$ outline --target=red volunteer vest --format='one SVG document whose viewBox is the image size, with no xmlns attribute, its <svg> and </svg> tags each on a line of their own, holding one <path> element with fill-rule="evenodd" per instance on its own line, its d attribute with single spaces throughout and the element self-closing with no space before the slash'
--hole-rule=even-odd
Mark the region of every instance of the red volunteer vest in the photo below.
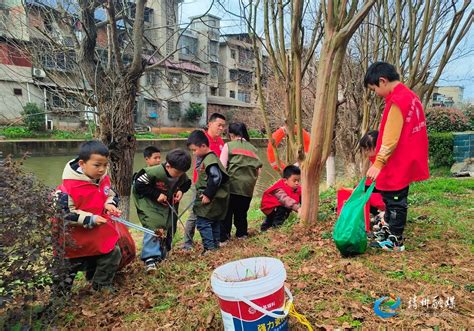
<svg viewBox="0 0 474 331">
<path fill-rule="evenodd" d="M 207 131 L 204 131 L 209 141 L 209 146 L 210 150 L 214 152 L 217 156 L 219 158 L 224 145 L 224 140 L 220 137 L 216 137 L 218 138 L 214 139 L 209 135 Z M 197 182 L 197 178 L 198 174 L 195 165 L 195 159 L 193 163 L 194 164 L 193 169 L 193 183 Z"/>
<path fill-rule="evenodd" d="M 271 213 L 273 209 L 281 205 L 277 198 L 272 194 L 275 190 L 280 189 L 284 190 L 287 195 L 293 199 L 298 202 L 300 201 L 301 193 L 301 187 L 299 186 L 296 191 L 295 191 L 285 184 L 284 179 L 280 179 L 263 193 L 260 210 L 261 209 L 263 213 L 267 215 Z"/>
<path fill-rule="evenodd" d="M 428 158 L 428 139 L 426 125 L 426 121 L 422 105 L 419 99 L 414 92 L 401 83 L 394 87 L 394 91 L 384 99 L 386 103 L 380 126 L 376 149 L 377 154 L 379 152 L 386 123 L 390 109 L 393 104 L 397 105 L 401 110 L 404 122 L 398 144 L 377 178 L 376 183 L 376 188 L 383 191 L 394 191 L 403 189 L 413 182 L 425 180 L 429 178 Z"/>
<path fill-rule="evenodd" d="M 84 228 L 83 226 L 72 225 L 66 226 L 65 253 L 65 258 L 73 258 L 106 254 L 112 251 L 119 238 L 114 222 L 110 220 L 105 224 L 96 226 L 91 229 Z M 104 205 L 107 199 L 110 188 L 110 179 L 107 175 L 100 182 L 98 186 L 88 182 L 79 180 L 71 180 L 65 179 L 57 189 L 68 194 L 74 202 L 76 208 L 82 210 L 89 212 L 95 215 L 99 215 L 109 218 L 104 212 Z"/>
</svg>

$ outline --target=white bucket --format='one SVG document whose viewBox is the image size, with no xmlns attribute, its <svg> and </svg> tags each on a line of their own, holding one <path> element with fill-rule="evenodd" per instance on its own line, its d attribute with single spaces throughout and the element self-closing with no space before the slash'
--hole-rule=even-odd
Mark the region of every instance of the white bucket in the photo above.
<svg viewBox="0 0 474 331">
<path fill-rule="evenodd" d="M 225 331 L 252 330 L 283 331 L 288 329 L 288 323 L 287 318 L 289 305 L 285 305 L 285 293 L 289 296 L 289 302 L 294 301 L 288 289 L 283 286 L 286 279 L 286 271 L 282 262 L 278 259 L 267 257 L 256 257 L 230 262 L 215 269 L 211 277 L 211 283 L 214 293 L 218 296 Z M 256 279 L 238 281 L 238 280 L 256 275 Z"/>
</svg>

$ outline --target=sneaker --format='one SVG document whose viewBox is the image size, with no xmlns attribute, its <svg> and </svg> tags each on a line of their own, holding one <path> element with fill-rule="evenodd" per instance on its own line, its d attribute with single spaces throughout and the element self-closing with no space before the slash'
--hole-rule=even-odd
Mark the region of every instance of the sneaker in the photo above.
<svg viewBox="0 0 474 331">
<path fill-rule="evenodd" d="M 387 239 L 390 234 L 390 232 L 388 226 L 389 225 L 383 225 L 378 231 L 374 231 L 373 234 L 373 238 L 377 241 L 382 241 Z"/>
<path fill-rule="evenodd" d="M 184 244 L 182 247 L 183 250 L 187 251 L 191 251 L 193 248 L 193 246 L 192 245 Z"/>
<path fill-rule="evenodd" d="M 405 250 L 405 246 L 403 244 L 403 239 L 399 238 L 396 237 L 398 236 L 393 235 L 389 235 L 387 239 L 378 241 L 376 241 L 370 244 L 371 247 L 386 250 L 388 251 L 401 252 Z"/>
<path fill-rule="evenodd" d="M 244 236 L 235 237 L 239 240 L 243 240 L 248 238 L 248 235 L 242 235 Z"/>
<path fill-rule="evenodd" d="M 385 221 L 384 220 L 384 216 L 385 212 L 383 211 L 382 211 L 374 217 L 373 222 L 374 223 L 373 227 L 374 233 L 375 231 L 379 231 L 383 228 L 382 227 L 387 225 Z"/>
<path fill-rule="evenodd" d="M 157 261 L 156 263 L 155 259 L 149 259 L 145 261 L 145 271 L 148 273 L 152 273 L 156 271 L 157 269 Z"/>
<path fill-rule="evenodd" d="M 229 240 L 227 240 L 219 243 L 219 247 L 223 247 L 229 244 Z"/>
</svg>

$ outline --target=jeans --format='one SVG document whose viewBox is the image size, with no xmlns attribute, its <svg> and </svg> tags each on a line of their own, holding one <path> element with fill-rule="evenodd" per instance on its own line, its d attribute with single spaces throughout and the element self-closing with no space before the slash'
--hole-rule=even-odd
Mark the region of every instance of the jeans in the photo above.
<svg viewBox="0 0 474 331">
<path fill-rule="evenodd" d="M 156 260 L 159 260 L 163 258 L 162 253 L 160 247 L 160 242 L 157 237 L 150 235 L 152 234 L 144 233 L 143 241 L 143 245 L 141 255 L 141 261 L 145 261 L 152 258 Z"/>
<path fill-rule="evenodd" d="M 386 207 L 384 219 L 387 224 L 388 222 L 390 233 L 398 237 L 402 237 L 407 219 L 408 201 L 409 185 L 403 189 L 396 191 L 381 191 L 382 197 Z"/>
<path fill-rule="evenodd" d="M 219 247 L 220 231 L 220 221 L 215 221 L 200 217 L 197 217 L 196 226 L 201 235 L 203 244 L 204 250 L 214 250 Z"/>
<path fill-rule="evenodd" d="M 282 206 L 279 206 L 274 209 L 269 215 L 267 215 L 264 221 L 261 226 L 261 231 L 265 231 L 271 227 L 276 227 L 281 226 L 284 222 L 289 216 L 291 210 Z"/>
<path fill-rule="evenodd" d="M 223 242 L 231 238 L 232 222 L 233 221 L 236 228 L 236 238 L 243 237 L 248 235 L 248 231 L 247 214 L 252 198 L 240 195 L 230 194 L 230 196 L 227 214 L 225 220 L 221 222 L 220 241 Z"/>
</svg>

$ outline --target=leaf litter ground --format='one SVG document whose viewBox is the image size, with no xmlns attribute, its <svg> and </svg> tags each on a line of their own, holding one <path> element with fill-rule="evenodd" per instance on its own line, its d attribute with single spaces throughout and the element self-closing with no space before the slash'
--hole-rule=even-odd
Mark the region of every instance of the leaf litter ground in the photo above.
<svg viewBox="0 0 474 331">
<path fill-rule="evenodd" d="M 153 275 L 146 274 L 140 261 L 136 261 L 116 277 L 118 293 L 105 295 L 89 292 L 83 278 L 76 282 L 74 294 L 67 309 L 59 313 L 60 329 L 92 329 L 221 330 L 222 325 L 218 303 L 210 285 L 210 275 L 216 267 L 233 260 L 257 256 L 270 256 L 279 258 L 284 262 L 288 275 L 286 283 L 293 293 L 297 311 L 305 315 L 315 329 L 358 328 L 422 328 L 426 329 L 465 328 L 474 325 L 473 285 L 474 258 L 473 239 L 474 181 L 440 178 L 412 186 L 406 244 L 407 250 L 402 254 L 393 254 L 369 249 L 366 254 L 352 258 L 342 258 L 332 242 L 331 233 L 336 218 L 333 211 L 335 195 L 332 191 L 322 197 L 321 221 L 307 230 L 293 220 L 279 229 L 261 233 L 256 230 L 263 215 L 254 209 L 250 214 L 252 232 L 247 240 L 235 240 L 212 255 L 200 256 L 201 246 L 190 252 L 174 250 L 169 259 L 160 264 L 157 272 Z M 384 320 L 374 314 L 373 305 L 376 299 L 390 295 L 401 298 L 402 305 L 397 316 Z M 454 307 L 435 308 L 427 302 L 444 300 L 454 297 Z M 294 321 L 290 320 L 291 330 L 305 330 Z M 140 235 L 134 233 L 136 241 L 140 242 Z"/>
</svg>

